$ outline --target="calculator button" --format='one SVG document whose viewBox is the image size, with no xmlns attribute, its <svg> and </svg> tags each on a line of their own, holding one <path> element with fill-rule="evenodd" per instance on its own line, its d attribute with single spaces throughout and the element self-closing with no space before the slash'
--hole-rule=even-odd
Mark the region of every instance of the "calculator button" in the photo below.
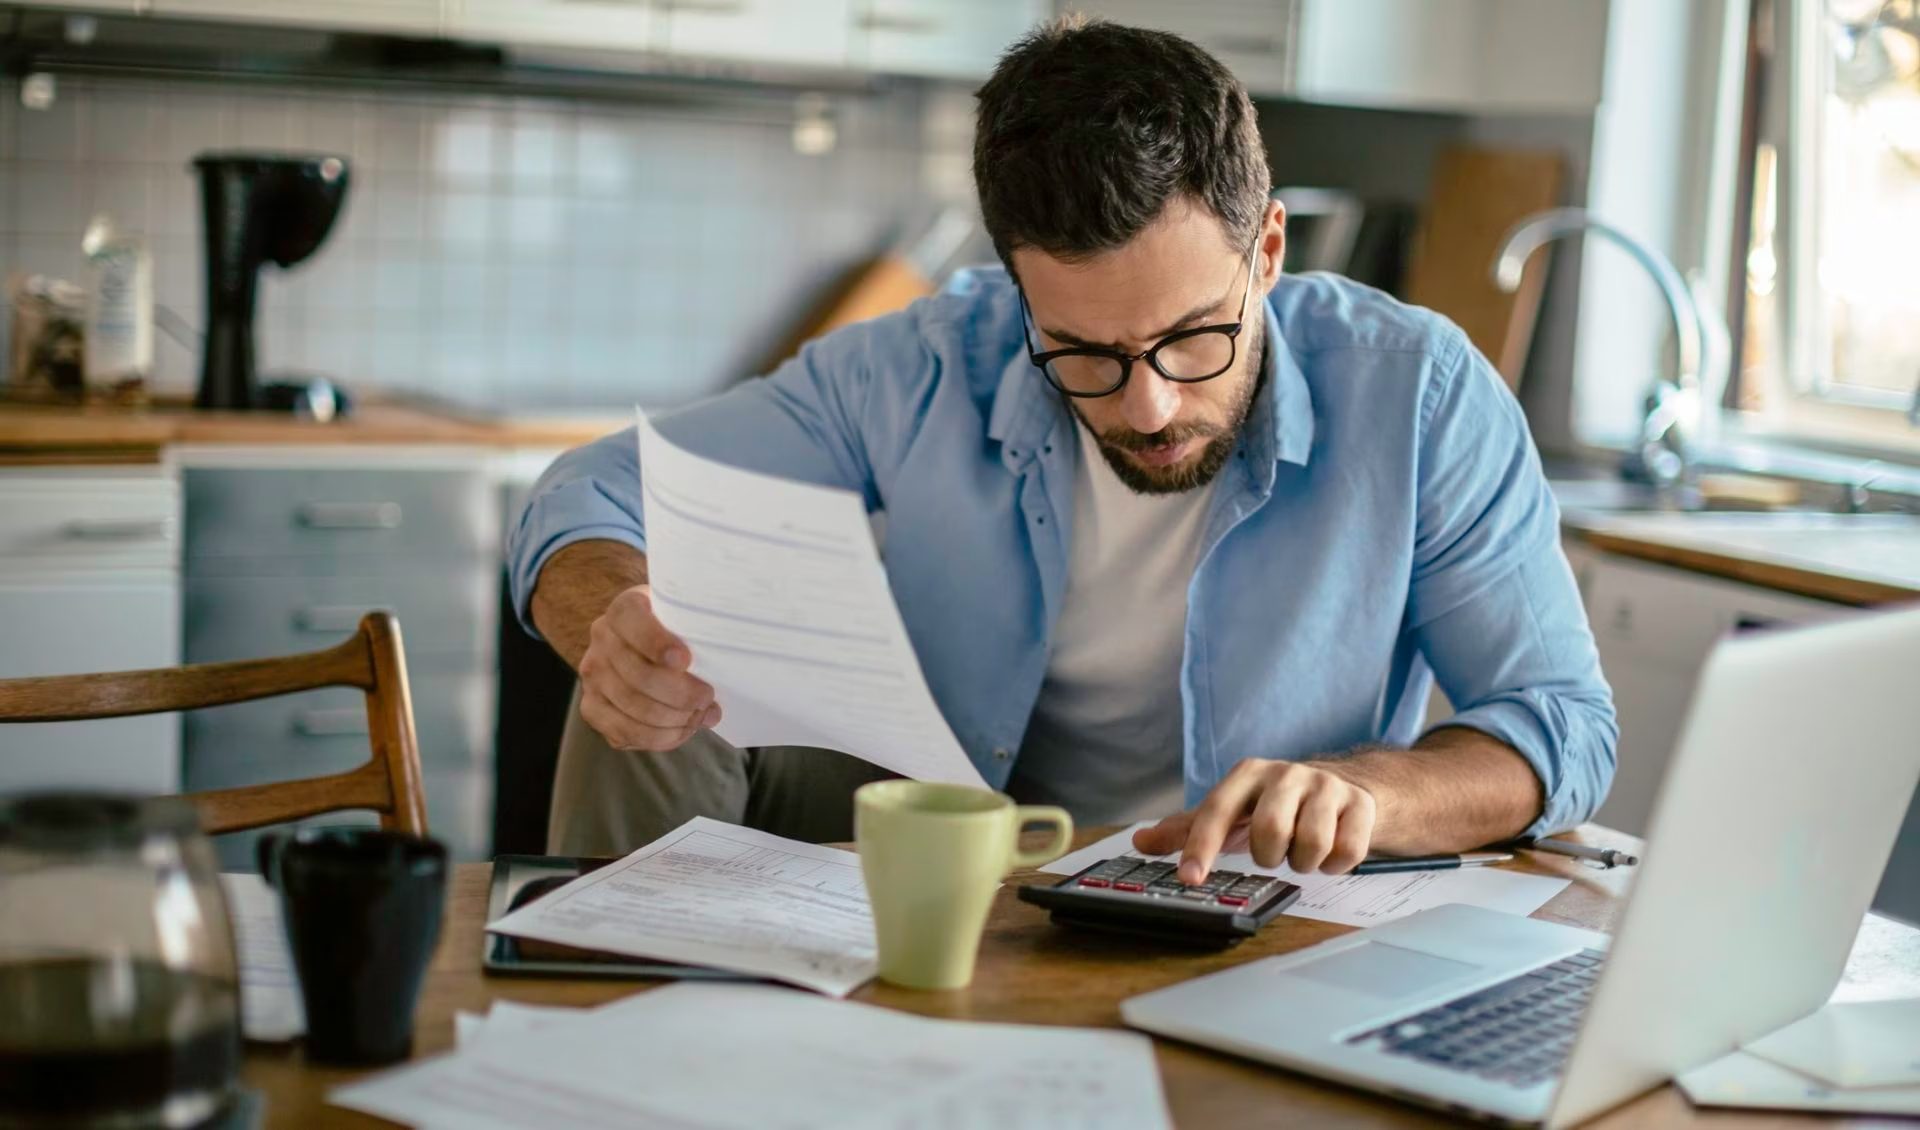
<svg viewBox="0 0 1920 1130">
<path fill-rule="evenodd" d="M 1111 886 L 1111 881 L 1107 879 L 1090 876 L 1084 876 L 1080 881 L 1081 887 L 1096 888 L 1107 888 Z"/>
<path fill-rule="evenodd" d="M 1176 870 L 1176 865 L 1169 863 L 1163 863 L 1156 862 L 1142 865 L 1139 869 L 1128 877 L 1135 881 L 1150 882 L 1171 874 Z"/>
<path fill-rule="evenodd" d="M 1140 883 L 1129 880 L 1117 880 L 1113 882 L 1113 889 L 1122 891 L 1137 892 L 1141 892 L 1146 889 L 1145 884 Z"/>
<path fill-rule="evenodd" d="M 1246 905 L 1248 900 L 1244 897 L 1230 894 L 1222 894 L 1217 897 L 1217 901 L 1223 905 L 1238 907 Z"/>
<path fill-rule="evenodd" d="M 1214 899 L 1214 895 L 1210 892 L 1195 888 L 1185 888 L 1178 891 L 1179 897 L 1194 901 L 1209 902 Z"/>
<path fill-rule="evenodd" d="M 1230 885 L 1247 877 L 1240 872 L 1217 870 L 1208 876 L 1206 881 L 1208 885 Z"/>
</svg>

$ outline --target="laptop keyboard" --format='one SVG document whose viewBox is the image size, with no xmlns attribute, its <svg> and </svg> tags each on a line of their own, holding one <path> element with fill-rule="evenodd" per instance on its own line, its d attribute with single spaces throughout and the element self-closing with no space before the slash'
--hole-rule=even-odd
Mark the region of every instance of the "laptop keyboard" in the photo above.
<svg viewBox="0 0 1920 1130">
<path fill-rule="evenodd" d="M 1604 957 L 1600 950 L 1585 951 L 1347 1040 L 1350 1045 L 1377 1041 L 1383 1051 L 1523 1088 L 1557 1077 L 1565 1063 Z"/>
</svg>

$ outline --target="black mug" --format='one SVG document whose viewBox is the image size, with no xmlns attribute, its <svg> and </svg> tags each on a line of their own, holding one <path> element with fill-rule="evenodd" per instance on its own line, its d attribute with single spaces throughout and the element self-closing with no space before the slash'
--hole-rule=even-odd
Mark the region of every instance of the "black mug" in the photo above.
<svg viewBox="0 0 1920 1130">
<path fill-rule="evenodd" d="M 439 938 L 446 892 L 447 852 L 443 844 L 430 839 L 365 827 L 316 827 L 262 836 L 255 846 L 261 875 L 280 893 L 286 931 L 306 1013 L 306 1056 L 315 1063 L 374 1065 L 404 1060 L 411 1052 L 414 1011 L 424 975 Z"/>
</svg>

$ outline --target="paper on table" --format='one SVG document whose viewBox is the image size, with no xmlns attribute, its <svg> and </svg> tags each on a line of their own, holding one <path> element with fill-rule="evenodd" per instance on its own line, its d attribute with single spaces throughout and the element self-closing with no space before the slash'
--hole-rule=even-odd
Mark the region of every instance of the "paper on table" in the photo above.
<svg viewBox="0 0 1920 1130">
<path fill-rule="evenodd" d="M 1745 1044 L 1743 1050 L 1836 1087 L 1920 1087 L 1920 999 L 1849 1003 L 1831 1003 L 1799 1021 Z"/>
<path fill-rule="evenodd" d="M 698 816 L 618 862 L 589 873 L 488 925 L 489 931 L 603 951 L 705 965 L 768 977 L 841 997 L 872 977 L 877 969 L 873 923 L 857 854 L 804 843 Z"/>
<path fill-rule="evenodd" d="M 1441 904 L 1460 903 L 1521 915 L 1530 914 L 1566 887 L 1569 881 L 1485 868 L 1476 868 L 1354 876 L 1295 873 L 1290 867 L 1266 868 L 1257 865 L 1248 852 L 1221 854 L 1214 864 L 1219 869 L 1276 875 L 1301 887 L 1303 893 L 1285 914 L 1354 926 L 1374 926 Z M 1069 876 L 1100 860 L 1121 856 L 1164 861 L 1177 860 L 1178 853 L 1146 857 L 1132 848 L 1132 833 L 1153 822 L 1142 822 L 1044 866 L 1041 871 Z"/>
<path fill-rule="evenodd" d="M 341 1105 L 416 1124 L 549 1127 L 560 1124 L 607 1128 L 638 1124 L 684 1127 L 875 1127 L 1004 1130 L 1075 1125 L 1160 1130 L 1169 1124 L 1151 1044 L 1145 1037 L 1125 1032 L 932 1020 L 872 1006 L 826 1001 L 770 987 L 683 984 L 654 990 L 523 1035 L 484 1040 L 473 1049 L 337 1089 L 329 1098 Z"/>
<path fill-rule="evenodd" d="M 291 1040 L 304 1032 L 304 1010 L 282 920 L 278 895 L 255 873 L 223 873 L 221 877 L 235 931 L 241 988 L 243 1034 L 249 1039 L 272 1042 Z"/>
<path fill-rule="evenodd" d="M 1692 1102 L 1699 1105 L 1920 1116 L 1920 1086 L 1837 1088 L 1744 1051 L 1736 1051 L 1678 1076 L 1677 1084 Z"/>
<path fill-rule="evenodd" d="M 695 455 L 662 438 L 642 412 L 637 421 L 650 580 L 656 617 L 692 647 L 694 673 L 713 685 L 723 718 L 714 732 L 738 747 L 794 744 L 834 748 L 915 779 L 985 785 L 932 698 L 895 604 L 862 501 L 854 493 L 747 471 Z"/>
<path fill-rule="evenodd" d="M 515 1036 L 584 1015 L 584 1010 L 572 1007 L 531 1005 L 508 1001 L 497 1001 L 492 1004 L 489 1012 L 483 1015 L 462 1010 L 455 1013 L 455 1043 L 457 1047 L 467 1048 L 476 1041 L 497 1039 L 506 1036 Z"/>
</svg>

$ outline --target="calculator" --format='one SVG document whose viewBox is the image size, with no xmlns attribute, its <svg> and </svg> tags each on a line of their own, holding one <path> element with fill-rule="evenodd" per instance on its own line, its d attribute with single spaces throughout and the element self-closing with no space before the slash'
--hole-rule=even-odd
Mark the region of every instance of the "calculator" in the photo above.
<svg viewBox="0 0 1920 1130">
<path fill-rule="evenodd" d="M 1157 939 L 1206 946 L 1229 945 L 1249 937 L 1291 905 L 1301 894 L 1299 886 L 1271 876 L 1216 869 L 1200 884 L 1186 885 L 1177 878 L 1177 863 L 1120 857 L 1101 861 L 1056 884 L 1023 886 L 1017 894 L 1021 900 L 1050 909 L 1054 923 L 1144 935 Z"/>
</svg>

